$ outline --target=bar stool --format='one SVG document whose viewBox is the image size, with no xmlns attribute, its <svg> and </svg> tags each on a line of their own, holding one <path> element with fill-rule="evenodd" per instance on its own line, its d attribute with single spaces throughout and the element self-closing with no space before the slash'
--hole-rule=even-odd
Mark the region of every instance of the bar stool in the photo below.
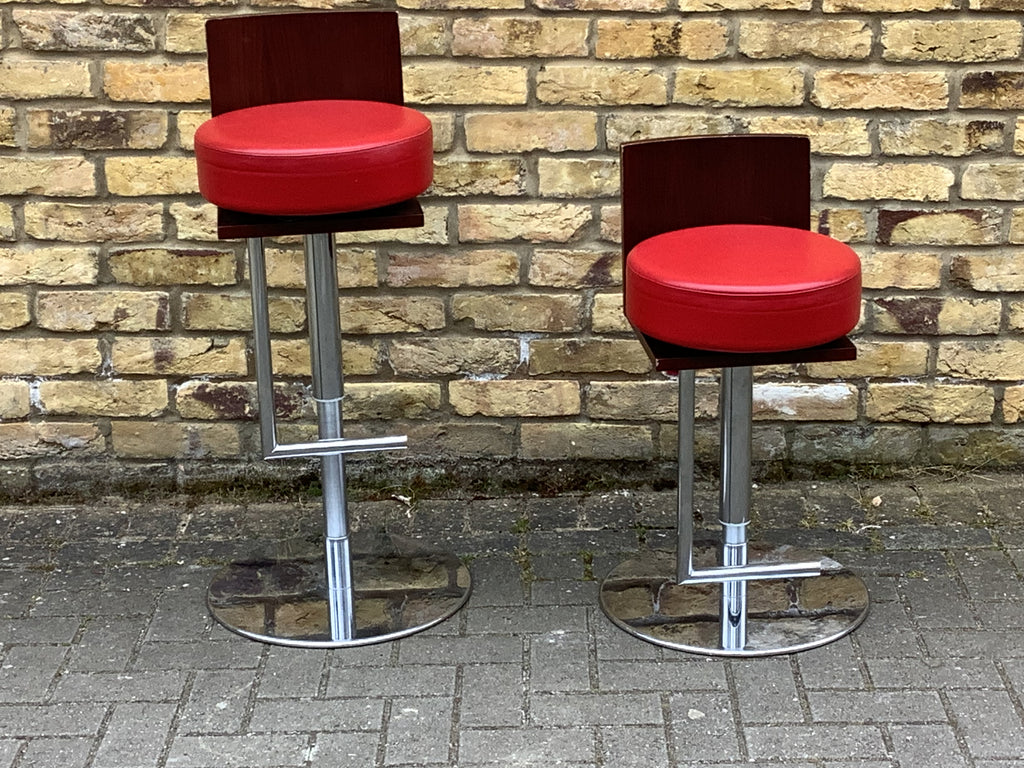
<svg viewBox="0 0 1024 768">
<path fill-rule="evenodd" d="M 759 656 L 795 652 L 832 642 L 855 629 L 866 617 L 870 600 L 862 580 L 833 560 L 802 553 L 789 546 L 766 548 L 748 542 L 753 366 L 855 359 L 856 349 L 845 335 L 857 324 L 860 312 L 860 263 L 848 246 L 809 230 L 810 192 L 810 150 L 808 138 L 799 136 L 739 135 L 662 139 L 625 144 L 621 151 L 624 311 L 659 371 L 678 372 L 679 446 L 676 553 L 649 551 L 618 566 L 601 582 L 600 603 L 613 623 L 639 638 L 672 649 L 721 656 Z M 695 370 L 721 367 L 720 395 L 721 545 L 695 545 L 693 529 Z"/>
<path fill-rule="evenodd" d="M 206 23 L 212 117 L 196 131 L 195 145 L 200 191 L 218 207 L 218 237 L 247 239 L 253 318 L 253 345 L 262 446 L 266 460 L 320 456 L 325 528 L 324 557 L 302 559 L 260 558 L 233 564 L 214 577 L 206 598 L 213 617 L 233 632 L 268 643 L 304 647 L 346 647 L 396 639 L 435 625 L 456 612 L 469 599 L 469 571 L 457 558 L 393 536 L 375 537 L 371 547 L 358 547 L 350 540 L 346 498 L 345 454 L 405 448 L 405 436 L 350 439 L 343 436 L 341 336 L 334 232 L 422 227 L 424 215 L 416 197 L 432 183 L 432 128 L 426 116 L 404 106 L 397 13 L 384 11 L 330 11 L 228 17 Z M 276 423 L 263 237 L 302 235 L 304 240 L 312 390 L 318 413 L 318 438 L 309 442 L 279 443 Z"/>
</svg>

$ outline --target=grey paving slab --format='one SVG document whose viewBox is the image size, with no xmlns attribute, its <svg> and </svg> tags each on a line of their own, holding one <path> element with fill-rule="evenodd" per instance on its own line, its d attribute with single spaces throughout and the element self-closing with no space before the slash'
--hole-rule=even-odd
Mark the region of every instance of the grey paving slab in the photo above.
<svg viewBox="0 0 1024 768">
<path fill-rule="evenodd" d="M 819 722 L 910 723 L 946 722 L 947 718 L 941 699 L 936 691 L 901 691 L 812 692 L 807 695 L 813 720 Z"/>
<path fill-rule="evenodd" d="M 360 698 L 350 699 L 328 699 L 322 700 L 300 699 L 287 700 L 267 699 L 257 700 L 248 727 L 249 731 L 255 733 L 304 733 L 319 732 L 364 731 L 379 728 L 382 719 L 384 705 L 382 699 Z"/>
<path fill-rule="evenodd" d="M 728 693 L 717 694 L 699 693 L 680 693 L 670 696 L 671 738 L 670 746 L 680 766 L 694 763 L 743 759 L 740 734 L 732 700 Z"/>
<path fill-rule="evenodd" d="M 546 766 L 562 764 L 590 764 L 595 758 L 594 736 L 589 728 L 541 728 L 519 729 L 466 729 L 460 733 L 460 765 L 466 766 L 485 765 L 515 766 L 521 768 L 528 766 Z"/>
<path fill-rule="evenodd" d="M 739 699 L 739 712 L 744 723 L 799 723 L 804 721 L 805 715 L 796 685 L 793 664 L 787 656 L 780 657 L 748 659 L 741 663 L 732 662 L 730 666 L 735 686 L 744 693 Z"/>
<path fill-rule="evenodd" d="M 965 768 L 969 763 L 962 753 L 954 731 L 949 725 L 895 725 L 890 730 L 895 758 L 899 760 L 901 765 L 918 765 L 939 768 Z"/>
<path fill-rule="evenodd" d="M 380 735 L 376 732 L 346 732 L 344 733 L 318 733 L 307 755 L 309 768 L 364 768 L 375 764 L 380 742 Z"/>
<path fill-rule="evenodd" d="M 51 766 L 63 768 L 84 768 L 88 763 L 93 745 L 93 740 L 84 738 L 34 738 L 25 744 L 20 763 L 26 766 Z"/>
<path fill-rule="evenodd" d="M 531 689 L 535 691 L 586 691 L 591 688 L 590 637 L 582 632 L 568 632 L 558 630 L 532 636 L 530 647 L 529 681 Z"/>
<path fill-rule="evenodd" d="M 887 755 L 887 748 L 880 728 L 870 725 L 841 725 L 819 724 L 807 725 L 752 726 L 744 730 L 747 748 L 751 757 L 758 759 L 788 760 L 849 758 L 883 760 Z"/>
<path fill-rule="evenodd" d="M 523 665 L 517 664 L 471 664 L 463 668 L 460 716 L 460 724 L 464 727 L 517 727 L 524 724 L 526 715 L 526 695 Z"/>
<path fill-rule="evenodd" d="M 447 763 L 452 750 L 453 701 L 446 697 L 400 697 L 391 702 L 390 715 L 386 724 L 388 734 L 385 758 L 385 765 Z"/>
<path fill-rule="evenodd" d="M 248 715 L 253 691 L 256 684 L 252 670 L 199 670 L 194 673 L 191 689 L 185 699 L 178 726 L 179 733 L 237 733 L 241 731 L 243 722 Z"/>
<path fill-rule="evenodd" d="M 956 725 L 966 741 L 969 754 L 975 758 L 1019 759 L 1024 753 L 1024 729 L 1021 724 L 1021 716 L 1005 691 L 951 691 L 947 694 Z"/>
<path fill-rule="evenodd" d="M 667 768 L 670 764 L 664 729 L 657 727 L 624 727 L 613 726 L 599 728 L 598 733 L 600 741 L 600 751 L 605 765 L 614 766 L 618 768 Z"/>
<path fill-rule="evenodd" d="M 311 749 L 308 736 L 296 734 L 244 734 L 235 736 L 217 735 L 189 736 L 176 738 L 167 756 L 166 765 L 170 768 L 298 768 L 306 765 Z"/>
<path fill-rule="evenodd" d="M 106 730 L 92 764 L 96 768 L 148 768 L 157 766 L 161 761 L 164 747 L 168 739 L 169 730 L 176 708 L 174 704 L 151 703 L 128 703 L 116 705 L 106 726 Z"/>
</svg>

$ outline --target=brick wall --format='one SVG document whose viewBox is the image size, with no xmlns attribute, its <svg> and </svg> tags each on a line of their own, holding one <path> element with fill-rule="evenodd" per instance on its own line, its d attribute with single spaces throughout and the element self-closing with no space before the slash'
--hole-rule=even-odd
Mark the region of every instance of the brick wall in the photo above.
<svg viewBox="0 0 1024 768">
<path fill-rule="evenodd" d="M 409 432 L 412 457 L 656 460 L 674 457 L 674 386 L 651 369 L 620 315 L 617 150 L 628 139 L 691 133 L 800 132 L 813 138 L 815 225 L 854 246 L 863 258 L 866 293 L 857 362 L 761 371 L 755 393 L 757 457 L 810 464 L 824 460 L 935 464 L 1020 464 L 1024 458 L 1024 76 L 1020 0 L 401 0 L 407 100 L 427 112 L 435 124 L 436 174 L 422 230 L 339 237 L 350 434 Z M 250 323 L 243 251 L 214 237 L 212 209 L 197 196 L 191 137 L 207 113 L 202 26 L 207 16 L 288 8 L 283 2 L 70 2 L 0 2 L 0 463 L 6 488 L 55 487 L 81 477 L 117 478 L 243 472 L 258 453 L 246 336 Z M 307 430 L 312 406 L 299 378 L 307 366 L 298 242 L 279 241 L 268 251 L 285 437 Z M 700 384 L 702 456 L 713 450 L 714 380 Z"/>
</svg>

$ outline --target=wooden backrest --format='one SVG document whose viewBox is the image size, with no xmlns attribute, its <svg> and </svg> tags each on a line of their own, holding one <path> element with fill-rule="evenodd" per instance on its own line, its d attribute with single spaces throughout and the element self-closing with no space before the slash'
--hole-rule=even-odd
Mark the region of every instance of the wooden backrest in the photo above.
<svg viewBox="0 0 1024 768">
<path fill-rule="evenodd" d="M 397 13 L 392 11 L 319 11 L 310 12 L 223 17 L 209 20 L 206 29 L 212 111 L 214 115 L 246 107 L 291 101 L 331 99 L 357 99 L 403 104 L 401 54 Z"/>
<path fill-rule="evenodd" d="M 621 149 L 621 189 L 623 253 L 627 254 L 640 241 L 672 230 L 720 224 L 765 224 L 810 229 L 810 146 L 807 137 L 774 135 L 721 135 L 658 139 L 624 144 Z"/>
</svg>

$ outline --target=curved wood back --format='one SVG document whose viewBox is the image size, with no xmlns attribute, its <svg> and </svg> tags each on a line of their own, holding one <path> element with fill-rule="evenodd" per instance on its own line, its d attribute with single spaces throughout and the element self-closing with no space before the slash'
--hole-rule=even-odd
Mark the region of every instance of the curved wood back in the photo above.
<svg viewBox="0 0 1024 768">
<path fill-rule="evenodd" d="M 350 11 L 340 10 L 224 17 L 208 20 L 206 30 L 212 113 L 216 115 L 237 109 L 278 102 L 329 99 L 359 99 L 403 104 L 401 54 L 397 12 L 390 11 Z"/>
<path fill-rule="evenodd" d="M 627 254 L 640 241 L 672 230 L 719 224 L 765 224 L 810 229 L 810 145 L 807 136 L 751 135 L 690 136 L 625 143 L 621 149 L 621 189 L 623 254 Z"/>
</svg>

